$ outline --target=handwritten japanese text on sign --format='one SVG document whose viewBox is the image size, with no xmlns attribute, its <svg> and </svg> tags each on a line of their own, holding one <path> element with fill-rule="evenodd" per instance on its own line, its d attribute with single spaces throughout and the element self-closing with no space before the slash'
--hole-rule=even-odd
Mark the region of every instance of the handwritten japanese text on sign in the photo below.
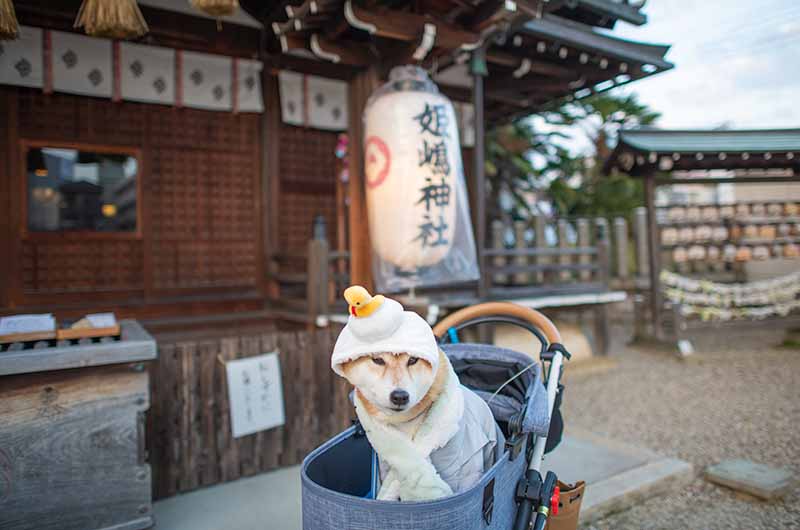
<svg viewBox="0 0 800 530">
<path fill-rule="evenodd" d="M 236 438 L 285 424 L 285 419 L 280 366 L 277 352 L 267 354 L 226 362 L 226 369 L 230 409 L 232 435 Z"/>
</svg>

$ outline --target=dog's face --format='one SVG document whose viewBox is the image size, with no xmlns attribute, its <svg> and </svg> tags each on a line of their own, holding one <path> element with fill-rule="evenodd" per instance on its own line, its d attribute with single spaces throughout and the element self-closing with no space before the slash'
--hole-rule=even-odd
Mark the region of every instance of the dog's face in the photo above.
<svg viewBox="0 0 800 530">
<path fill-rule="evenodd" d="M 343 365 L 342 371 L 347 379 L 368 401 L 376 406 L 383 412 L 390 415 L 408 410 L 421 401 L 434 382 L 435 374 L 431 364 L 423 359 L 412 357 L 405 353 L 376 353 L 369 356 L 364 356 Z"/>
</svg>

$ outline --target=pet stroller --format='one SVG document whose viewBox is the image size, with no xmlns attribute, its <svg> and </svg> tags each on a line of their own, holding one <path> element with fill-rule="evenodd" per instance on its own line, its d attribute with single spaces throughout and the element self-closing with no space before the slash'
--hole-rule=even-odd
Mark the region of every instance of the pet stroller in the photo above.
<svg viewBox="0 0 800 530">
<path fill-rule="evenodd" d="M 507 302 L 489 302 L 465 308 L 448 316 L 434 327 L 434 332 L 461 382 L 486 400 L 505 437 L 505 444 L 498 443 L 495 463 L 471 489 L 435 501 L 413 502 L 378 501 L 368 497 L 374 488 L 374 454 L 365 435 L 357 424 L 328 441 L 307 456 L 301 466 L 303 530 L 527 530 L 533 521 L 534 530 L 543 530 L 552 505 L 558 505 L 557 477 L 550 471 L 543 479 L 539 471 L 544 454 L 558 446 L 563 429 L 559 408 L 562 387 L 560 380 L 563 359 L 569 355 L 561 344 L 559 332 L 549 319 L 537 311 Z M 459 332 L 476 324 L 513 324 L 529 330 L 541 342 L 540 363 L 525 354 L 494 346 L 459 342 Z"/>
</svg>

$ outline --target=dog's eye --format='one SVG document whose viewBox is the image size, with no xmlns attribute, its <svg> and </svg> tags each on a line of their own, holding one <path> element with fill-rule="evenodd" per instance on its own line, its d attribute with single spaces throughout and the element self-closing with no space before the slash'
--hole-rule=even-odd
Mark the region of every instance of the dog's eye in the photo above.
<svg viewBox="0 0 800 530">
<path fill-rule="evenodd" d="M 409 366 L 411 366 L 417 363 L 419 359 L 415 357 L 410 357 L 407 364 Z"/>
<path fill-rule="evenodd" d="M 385 361 L 382 358 L 378 357 L 373 357 L 372 360 L 376 365 L 385 365 Z"/>
</svg>

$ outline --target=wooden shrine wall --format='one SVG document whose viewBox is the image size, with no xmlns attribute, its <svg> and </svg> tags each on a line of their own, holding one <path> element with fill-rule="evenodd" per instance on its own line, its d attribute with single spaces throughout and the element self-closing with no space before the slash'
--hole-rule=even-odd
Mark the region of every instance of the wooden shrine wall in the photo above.
<svg viewBox="0 0 800 530">
<path fill-rule="evenodd" d="M 339 133 L 282 124 L 280 130 L 280 189 L 278 233 L 279 252 L 291 252 L 304 251 L 312 234 L 312 224 L 315 215 L 324 215 L 327 225 L 327 236 L 329 241 L 336 241 L 336 163 L 335 150 Z"/>
<path fill-rule="evenodd" d="M 0 286 L 2 306 L 51 307 L 66 304 L 121 306 L 121 314 L 141 315 L 144 305 L 202 295 L 245 293 L 259 296 L 262 290 L 260 176 L 260 116 L 165 107 L 58 94 L 46 95 L 37 90 L 3 87 L 0 91 L 0 114 L 9 114 L 0 121 L 0 158 L 8 163 L 0 164 L 0 194 L 10 205 L 2 214 L 2 247 L 9 251 L 8 278 Z M 23 237 L 25 178 L 20 141 L 28 140 L 134 148 L 141 150 L 139 174 L 140 233 L 75 235 L 38 233 Z"/>
</svg>

